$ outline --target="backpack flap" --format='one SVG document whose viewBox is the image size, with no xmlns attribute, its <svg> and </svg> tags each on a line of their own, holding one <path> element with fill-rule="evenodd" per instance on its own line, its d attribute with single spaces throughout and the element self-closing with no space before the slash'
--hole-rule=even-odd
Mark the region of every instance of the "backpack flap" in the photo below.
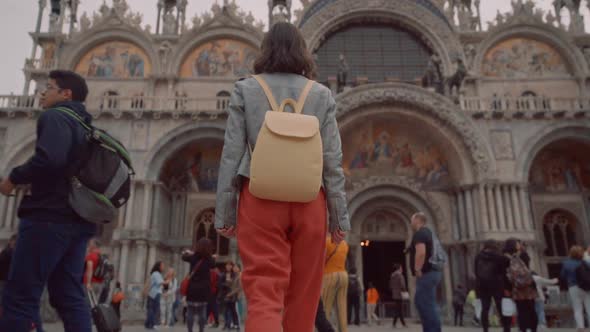
<svg viewBox="0 0 590 332">
<path fill-rule="evenodd" d="M 319 122 L 318 118 L 314 116 L 290 113 L 270 111 L 266 113 L 264 123 L 267 129 L 274 134 L 286 137 L 307 139 L 312 137 L 319 133 Z"/>
</svg>

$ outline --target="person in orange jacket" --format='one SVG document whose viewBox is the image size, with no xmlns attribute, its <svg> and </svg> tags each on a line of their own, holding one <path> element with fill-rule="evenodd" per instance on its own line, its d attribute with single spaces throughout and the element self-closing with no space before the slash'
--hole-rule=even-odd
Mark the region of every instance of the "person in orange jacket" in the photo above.
<svg viewBox="0 0 590 332">
<path fill-rule="evenodd" d="M 375 311 L 376 311 L 378 300 L 379 302 L 379 295 L 378 291 L 373 284 L 374 283 L 369 283 L 369 288 L 367 291 L 367 313 L 368 323 L 370 327 L 373 323 L 373 319 L 374 320 L 378 323 L 379 323 L 379 318 Z"/>
</svg>

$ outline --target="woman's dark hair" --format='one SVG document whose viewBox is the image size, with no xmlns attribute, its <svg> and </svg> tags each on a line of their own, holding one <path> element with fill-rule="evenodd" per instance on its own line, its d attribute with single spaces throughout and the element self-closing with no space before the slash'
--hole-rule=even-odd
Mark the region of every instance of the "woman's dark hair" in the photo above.
<svg viewBox="0 0 590 332">
<path fill-rule="evenodd" d="M 150 272 L 150 275 L 157 271 L 158 272 L 162 272 L 161 269 L 162 261 L 157 261 L 153 266 Z"/>
<path fill-rule="evenodd" d="M 520 241 L 514 238 L 509 238 L 511 239 L 506 240 L 504 247 L 503 252 L 511 255 L 515 254 L 517 251 L 517 247 L 519 242 Z"/>
<path fill-rule="evenodd" d="M 494 240 L 487 240 L 484 242 L 483 249 L 495 252 L 499 251 L 498 250 L 498 245 L 496 241 Z"/>
<path fill-rule="evenodd" d="M 394 272 L 399 270 L 401 267 L 401 265 L 397 263 L 396 262 L 393 266 L 393 268 Z"/>
<path fill-rule="evenodd" d="M 202 256 L 206 257 L 210 257 L 212 254 L 213 248 L 211 240 L 207 238 L 200 238 L 195 245 L 195 254 L 199 254 Z"/>
<path fill-rule="evenodd" d="M 291 73 L 301 75 L 313 80 L 316 75 L 316 66 L 312 56 L 301 33 L 297 27 L 290 23 L 285 22 L 281 22 L 273 25 L 264 37 L 261 47 L 261 53 L 255 61 L 254 66 L 254 74 L 271 73 Z"/>
<path fill-rule="evenodd" d="M 54 70 L 49 73 L 49 78 L 55 80 L 59 88 L 65 90 L 71 90 L 72 94 L 72 101 L 84 102 L 88 94 L 88 87 L 86 82 L 84 78 L 78 74 L 74 72 L 66 70 Z"/>
</svg>

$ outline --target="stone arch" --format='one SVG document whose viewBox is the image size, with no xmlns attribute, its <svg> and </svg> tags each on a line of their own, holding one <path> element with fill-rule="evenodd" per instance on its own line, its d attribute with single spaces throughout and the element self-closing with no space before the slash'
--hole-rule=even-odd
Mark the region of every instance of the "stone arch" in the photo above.
<svg viewBox="0 0 590 332">
<path fill-rule="evenodd" d="M 384 198 L 394 198 L 411 206 L 416 212 L 421 211 L 425 213 L 429 219 L 433 221 L 433 225 L 438 232 L 445 233 L 447 225 L 443 221 L 445 220 L 443 212 L 436 200 L 428 193 L 421 190 L 418 184 L 403 178 L 392 176 L 390 177 L 371 177 L 360 183 L 356 184 L 355 188 L 347 193 L 349 213 L 351 217 L 353 233 L 360 232 L 360 226 L 355 222 L 355 218 L 361 210 L 367 203 Z M 408 211 L 406 211 L 405 215 L 409 215 Z"/>
<path fill-rule="evenodd" d="M 489 32 L 487 38 L 479 44 L 474 62 L 473 72 L 481 75 L 483 61 L 488 50 L 497 44 L 512 37 L 524 37 L 546 43 L 556 49 L 570 67 L 569 70 L 572 74 L 572 76 L 581 75 L 588 72 L 588 66 L 582 53 L 572 42 L 570 36 L 558 29 L 547 25 L 531 25 L 515 23 L 499 27 Z"/>
<path fill-rule="evenodd" d="M 353 20 L 360 18 L 377 18 L 386 19 L 408 27 L 417 33 L 425 39 L 434 52 L 438 53 L 442 60 L 445 75 L 451 75 L 453 71 L 453 60 L 464 55 L 456 35 L 446 21 L 436 15 L 430 10 L 412 0 L 386 1 L 370 1 L 342 0 L 329 3 L 320 8 L 307 20 L 300 26 L 311 50 L 317 49 L 327 34 Z"/>
<path fill-rule="evenodd" d="M 217 139 L 223 142 L 225 129 L 225 124 L 221 122 L 203 122 L 191 123 L 171 130 L 161 138 L 158 141 L 151 149 L 146 156 L 143 163 L 144 169 L 138 169 L 138 177 L 150 180 L 157 181 L 160 172 L 166 161 L 176 153 L 180 149 L 188 143 L 201 139 Z"/>
<path fill-rule="evenodd" d="M 262 37 L 254 33 L 250 33 L 242 29 L 230 27 L 220 27 L 205 32 L 197 31 L 184 35 L 178 43 L 181 47 L 177 48 L 172 55 L 170 65 L 167 71 L 172 71 L 172 74 L 176 75 L 180 72 L 181 67 L 185 60 L 190 54 L 190 52 L 199 46 L 209 41 L 225 38 L 243 42 L 256 49 L 258 49 L 262 41 Z"/>
<path fill-rule="evenodd" d="M 0 169 L 4 170 L 4 174 L 8 174 L 13 168 L 24 162 L 33 155 L 35 148 L 36 139 L 36 135 L 31 135 L 21 140 L 17 144 L 13 145 L 11 149 L 5 153 L 5 157 L 0 167 Z"/>
<path fill-rule="evenodd" d="M 529 174 L 535 158 L 542 149 L 552 143 L 562 139 L 576 139 L 581 141 L 590 143 L 590 125 L 586 125 L 580 122 L 567 121 L 555 124 L 551 124 L 536 132 L 536 134 L 528 139 L 523 146 L 517 162 L 516 177 L 524 183 L 527 183 L 529 179 Z"/>
<path fill-rule="evenodd" d="M 161 73 L 161 68 L 156 48 L 154 50 L 154 44 L 150 37 L 143 32 L 123 25 L 118 27 L 111 27 L 107 26 L 95 29 L 91 29 L 89 32 L 77 36 L 69 43 L 70 47 L 62 52 L 65 56 L 60 64 L 60 67 L 68 68 L 73 70 L 81 59 L 85 55 L 94 47 L 98 46 L 106 42 L 113 41 L 124 41 L 135 45 L 144 51 L 148 57 L 152 67 L 152 73 Z"/>
<path fill-rule="evenodd" d="M 359 109 L 373 105 L 408 105 L 416 114 L 436 121 L 441 127 L 448 126 L 451 132 L 459 137 L 472 165 L 466 165 L 465 170 L 474 176 L 465 178 L 467 181 L 482 180 L 488 178 L 495 167 L 495 162 L 489 146 L 479 133 L 476 126 L 470 118 L 458 110 L 448 98 L 412 85 L 401 83 L 382 83 L 365 85 L 352 89 L 337 96 L 338 110 L 338 119 L 345 119 L 349 116 L 354 117 L 358 115 Z"/>
</svg>

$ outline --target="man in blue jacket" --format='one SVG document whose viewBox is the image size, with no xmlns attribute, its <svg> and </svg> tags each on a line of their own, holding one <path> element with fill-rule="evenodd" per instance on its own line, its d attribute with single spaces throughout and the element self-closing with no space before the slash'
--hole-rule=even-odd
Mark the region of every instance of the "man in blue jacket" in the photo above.
<svg viewBox="0 0 590 332">
<path fill-rule="evenodd" d="M 0 321 L 0 331 L 28 332 L 35 327 L 40 331 L 40 300 L 44 287 L 48 287 L 51 304 L 55 307 L 63 321 L 65 332 L 91 332 L 91 315 L 82 282 L 87 241 L 96 233 L 96 227 L 82 219 L 73 211 L 68 202 L 71 172 L 80 162 L 80 157 L 85 146 L 85 130 L 79 123 L 55 108 L 64 107 L 73 110 L 90 124 L 91 118 L 83 103 L 88 93 L 88 88 L 84 79 L 76 73 L 69 71 L 52 71 L 41 99 L 41 104 L 44 109 L 37 122 L 37 139 L 34 155 L 26 163 L 13 169 L 9 177 L 0 182 L 0 193 L 10 195 L 16 186 L 30 185 L 30 194 L 24 197 L 17 212 L 20 220 L 18 231 L 19 237 L 14 253 L 12 266 L 3 296 L 3 312 Z"/>
</svg>

